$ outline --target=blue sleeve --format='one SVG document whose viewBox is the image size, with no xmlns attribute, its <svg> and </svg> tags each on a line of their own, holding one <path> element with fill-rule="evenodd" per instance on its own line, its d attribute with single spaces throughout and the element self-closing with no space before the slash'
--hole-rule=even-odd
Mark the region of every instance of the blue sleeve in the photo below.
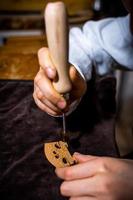
<svg viewBox="0 0 133 200">
<path fill-rule="evenodd" d="M 104 19 L 97 22 L 91 21 L 87 22 L 82 28 L 73 28 L 70 30 L 69 55 L 69 60 L 85 78 L 87 80 L 91 79 L 92 66 L 94 65 L 98 74 L 103 75 L 112 71 L 114 65 L 118 64 L 122 67 L 130 69 L 133 69 L 133 37 L 130 32 L 129 23 L 129 15 L 125 17 L 113 18 Z"/>
</svg>

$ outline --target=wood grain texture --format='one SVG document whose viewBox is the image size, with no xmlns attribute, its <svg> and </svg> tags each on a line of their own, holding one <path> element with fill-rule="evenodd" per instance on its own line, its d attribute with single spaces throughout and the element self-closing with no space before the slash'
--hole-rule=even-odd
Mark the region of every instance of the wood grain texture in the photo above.
<svg viewBox="0 0 133 200">
<path fill-rule="evenodd" d="M 39 69 L 38 62 L 36 54 L 27 54 L 27 55 L 15 53 L 13 55 L 13 53 L 11 54 L 4 54 L 0 56 L 0 79 L 20 80 L 33 80 Z"/>
<path fill-rule="evenodd" d="M 41 1 L 43 0 L 27 0 L 29 1 L 23 0 L 8 0 L 4 1 L 0 1 L 0 10 L 18 11 L 40 11 L 44 10 L 44 8 L 48 2 L 54 2 L 57 0 L 50 0 L 52 1 L 47 0 Z M 64 1 L 68 8 L 69 14 L 72 15 L 76 14 L 78 11 L 82 11 L 85 10 L 90 9 L 92 4 L 93 0 L 64 0 Z"/>
<path fill-rule="evenodd" d="M 56 79 L 53 83 L 54 87 L 60 94 L 64 94 L 70 92 L 72 88 L 72 85 L 69 77 L 69 73 L 68 54 L 68 39 L 69 41 L 68 35 L 69 37 L 68 30 L 68 19 L 67 10 L 65 4 L 62 2 L 58 2 L 54 3 L 49 3 L 46 8 L 44 14 L 45 23 L 48 46 L 50 53 L 51 59 L 53 63 L 56 68 L 57 72 L 58 75 Z"/>
<path fill-rule="evenodd" d="M 31 36 L 33 37 L 17 37 L 9 38 L 4 46 L 0 48 L 0 79 L 6 79 L 13 80 L 11 79 L 18 80 L 33 80 L 39 68 L 37 56 L 37 52 L 43 45 L 45 46 L 47 45 L 45 36 L 41 36 L 35 37 Z"/>
</svg>

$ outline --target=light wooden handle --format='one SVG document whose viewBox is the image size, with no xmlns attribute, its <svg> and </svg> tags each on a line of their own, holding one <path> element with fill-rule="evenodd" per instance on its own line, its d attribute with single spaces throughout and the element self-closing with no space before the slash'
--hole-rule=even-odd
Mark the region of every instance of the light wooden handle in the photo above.
<svg viewBox="0 0 133 200">
<path fill-rule="evenodd" d="M 69 74 L 68 55 L 68 33 L 67 14 L 65 4 L 62 2 L 55 2 L 53 3 L 48 3 L 46 7 L 44 17 L 45 15 L 45 22 L 47 39 L 51 57 L 52 61 L 56 68 L 58 76 L 54 83 L 53 83 L 55 88 L 59 93 L 64 94 L 70 92 L 72 86 L 69 78 Z"/>
</svg>

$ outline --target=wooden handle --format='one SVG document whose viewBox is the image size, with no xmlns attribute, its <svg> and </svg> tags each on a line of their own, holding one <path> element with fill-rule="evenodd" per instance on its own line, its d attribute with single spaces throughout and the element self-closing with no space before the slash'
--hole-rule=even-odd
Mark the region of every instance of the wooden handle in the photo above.
<svg viewBox="0 0 133 200">
<path fill-rule="evenodd" d="M 47 39 L 51 57 L 52 61 L 56 68 L 57 72 L 58 75 L 57 80 L 54 81 L 54 86 L 57 91 L 62 94 L 68 93 L 70 91 L 72 87 L 71 82 L 69 78 L 69 74 L 68 55 L 68 33 L 67 14 L 65 4 L 62 2 L 57 2 L 53 3 L 48 3 L 45 10 L 45 22 Z"/>
</svg>

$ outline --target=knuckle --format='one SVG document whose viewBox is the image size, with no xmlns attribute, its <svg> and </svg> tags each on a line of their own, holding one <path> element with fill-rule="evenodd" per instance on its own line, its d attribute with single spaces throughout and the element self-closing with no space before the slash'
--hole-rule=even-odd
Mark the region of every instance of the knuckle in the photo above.
<svg viewBox="0 0 133 200">
<path fill-rule="evenodd" d="M 64 176 L 65 180 L 71 180 L 72 178 L 72 170 L 68 168 L 65 170 Z"/>
<path fill-rule="evenodd" d="M 47 99 L 55 101 L 55 97 L 54 96 L 51 92 L 52 91 L 47 90 L 46 97 L 47 95 Z"/>
<path fill-rule="evenodd" d="M 67 188 L 65 183 L 63 182 L 60 187 L 60 191 L 62 195 L 65 195 L 67 192 Z"/>
<path fill-rule="evenodd" d="M 38 73 L 35 77 L 34 79 L 34 83 L 35 85 L 39 85 L 39 81 L 41 80 L 41 76 L 39 72 Z"/>
<path fill-rule="evenodd" d="M 53 102 L 54 105 L 56 105 L 59 100 L 58 99 L 53 93 L 53 91 L 51 91 L 51 89 L 47 87 L 45 91 L 46 95 L 46 98 L 52 102 Z"/>
<path fill-rule="evenodd" d="M 36 85 L 38 84 L 39 77 L 38 79 L 38 74 L 37 74 L 34 79 L 35 86 Z"/>
<path fill-rule="evenodd" d="M 99 161 L 100 165 L 99 170 L 101 172 L 107 172 L 108 171 L 108 167 L 107 163 L 106 158 L 100 158 Z"/>
<path fill-rule="evenodd" d="M 36 94 L 38 98 L 38 99 L 43 100 L 44 100 L 44 97 L 42 93 L 41 92 L 37 92 L 37 94 Z"/>
<path fill-rule="evenodd" d="M 112 193 L 111 188 L 112 188 L 111 183 L 111 182 L 110 178 L 106 175 L 101 177 L 103 178 L 102 179 L 99 185 L 99 193 L 100 195 L 104 195 L 108 196 Z"/>
<path fill-rule="evenodd" d="M 39 56 L 45 53 L 47 49 L 46 47 L 43 47 L 39 49 L 38 52 L 38 56 Z"/>
</svg>

